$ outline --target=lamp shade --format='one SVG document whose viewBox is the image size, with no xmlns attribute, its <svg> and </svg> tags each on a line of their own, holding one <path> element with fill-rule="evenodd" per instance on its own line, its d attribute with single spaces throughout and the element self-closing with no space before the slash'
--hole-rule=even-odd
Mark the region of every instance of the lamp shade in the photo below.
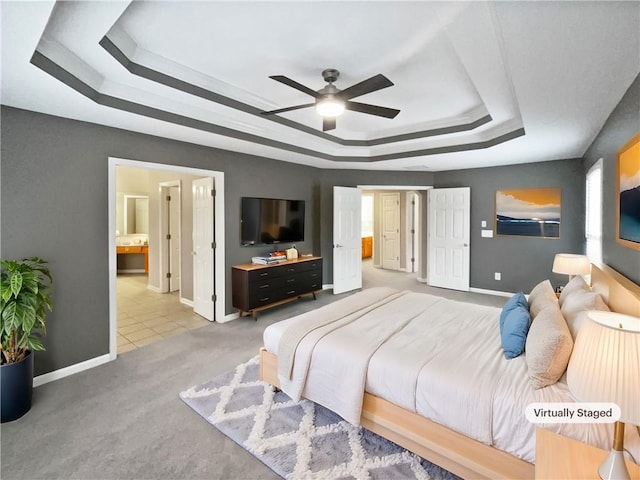
<svg viewBox="0 0 640 480">
<path fill-rule="evenodd" d="M 563 253 L 555 254 L 552 270 L 555 273 L 570 275 L 585 275 L 590 273 L 590 263 L 588 257 L 583 255 Z"/>
<path fill-rule="evenodd" d="M 618 405 L 622 411 L 620 421 L 636 425 L 640 424 L 640 318 L 611 312 L 597 311 L 588 311 L 587 315 L 588 319 L 582 324 L 576 339 L 567 372 L 567 385 L 577 400 L 588 402 L 612 402 Z"/>
</svg>

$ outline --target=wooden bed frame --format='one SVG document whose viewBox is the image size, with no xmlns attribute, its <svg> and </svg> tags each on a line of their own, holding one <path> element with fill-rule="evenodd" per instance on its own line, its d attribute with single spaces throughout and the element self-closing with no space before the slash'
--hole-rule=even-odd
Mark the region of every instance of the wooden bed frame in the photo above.
<svg viewBox="0 0 640 480">
<path fill-rule="evenodd" d="M 533 479 L 535 474 L 534 465 L 502 451 L 465 436 L 419 415 L 399 407 L 385 400 L 365 392 L 361 417 L 361 425 L 371 431 L 389 440 L 459 476 L 470 479 Z M 612 311 L 638 316 L 640 312 L 640 287 L 606 265 L 592 265 L 591 283 L 593 290 L 602 294 Z M 263 348 L 260 352 L 260 379 L 277 387 L 279 383 L 277 376 L 277 357 Z"/>
</svg>

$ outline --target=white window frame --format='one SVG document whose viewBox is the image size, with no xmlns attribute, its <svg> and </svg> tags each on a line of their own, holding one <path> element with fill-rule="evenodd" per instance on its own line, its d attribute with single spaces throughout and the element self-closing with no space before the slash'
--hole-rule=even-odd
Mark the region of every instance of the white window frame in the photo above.
<svg viewBox="0 0 640 480">
<path fill-rule="evenodd" d="M 599 158 L 591 167 L 588 171 L 585 178 L 585 252 L 591 262 L 602 263 L 602 218 L 603 182 L 603 159 Z"/>
</svg>

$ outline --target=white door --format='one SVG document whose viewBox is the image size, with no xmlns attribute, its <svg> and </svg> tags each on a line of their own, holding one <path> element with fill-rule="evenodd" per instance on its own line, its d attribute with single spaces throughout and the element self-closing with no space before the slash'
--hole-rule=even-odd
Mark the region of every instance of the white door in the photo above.
<svg viewBox="0 0 640 480">
<path fill-rule="evenodd" d="M 362 288 L 361 227 L 361 192 L 358 188 L 334 187 L 333 248 L 333 292 L 336 294 Z"/>
<path fill-rule="evenodd" d="M 381 210 L 382 220 L 381 224 L 382 234 L 382 268 L 397 270 L 400 268 L 400 195 L 398 191 L 394 193 L 384 193 L 380 195 L 381 201 Z"/>
<path fill-rule="evenodd" d="M 193 287 L 194 301 L 194 312 L 210 321 L 214 321 L 214 198 L 214 178 L 204 178 L 192 181 L 193 207 L 193 259 L 194 283 Z"/>
<path fill-rule="evenodd" d="M 181 223 L 180 214 L 181 210 L 180 197 L 180 187 L 174 186 L 169 188 L 169 218 L 169 232 L 170 238 L 169 242 L 170 250 L 170 274 L 171 272 L 169 291 L 171 292 L 180 290 L 180 279 L 181 271 L 180 267 L 181 247 L 181 242 L 180 229 Z"/>
<path fill-rule="evenodd" d="M 428 284 L 432 286 L 469 291 L 470 237 L 470 187 L 457 188 L 431 189 L 429 193 L 428 241 L 429 245 L 428 274 Z"/>
</svg>

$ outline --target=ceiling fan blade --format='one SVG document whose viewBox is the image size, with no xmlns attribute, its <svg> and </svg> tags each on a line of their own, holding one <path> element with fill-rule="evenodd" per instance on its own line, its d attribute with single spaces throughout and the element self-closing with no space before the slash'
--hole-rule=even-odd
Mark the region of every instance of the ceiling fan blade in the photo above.
<svg viewBox="0 0 640 480">
<path fill-rule="evenodd" d="M 316 98 L 320 95 L 315 91 L 310 88 L 303 85 L 285 76 L 281 75 L 276 75 L 268 77 L 279 82 L 298 90 L 303 92 Z"/>
<path fill-rule="evenodd" d="M 343 90 L 338 95 L 345 100 L 356 97 L 382 89 L 395 85 L 391 81 L 382 74 L 379 74 L 349 87 Z"/>
<path fill-rule="evenodd" d="M 373 105 L 350 101 L 346 101 L 345 104 L 345 109 L 362 113 L 379 116 L 392 119 L 396 117 L 400 111 L 400 110 L 384 107 Z"/>
<path fill-rule="evenodd" d="M 265 111 L 259 113 L 262 115 L 269 115 L 281 113 L 294 110 L 311 107 L 315 105 L 315 103 L 309 103 L 311 104 L 306 104 L 289 107 L 279 109 L 270 111 Z"/>
<path fill-rule="evenodd" d="M 323 120 L 323 131 L 325 131 L 332 130 L 336 128 L 336 117 L 324 117 Z"/>
</svg>

